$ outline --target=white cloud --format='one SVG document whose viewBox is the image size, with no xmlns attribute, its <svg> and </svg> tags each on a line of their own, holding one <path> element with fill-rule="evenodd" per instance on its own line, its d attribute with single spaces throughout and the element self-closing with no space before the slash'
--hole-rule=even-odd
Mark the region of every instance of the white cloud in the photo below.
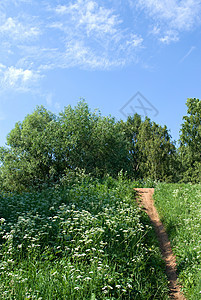
<svg viewBox="0 0 201 300">
<path fill-rule="evenodd" d="M 125 59 L 123 58 L 114 57 L 113 59 L 109 57 L 106 53 L 102 53 L 102 55 L 95 53 L 94 52 L 91 48 L 86 46 L 83 41 L 71 41 L 66 44 L 66 50 L 64 54 L 59 57 L 58 64 L 59 67 L 64 68 L 75 66 L 79 66 L 85 69 L 109 69 L 115 67 L 123 66 L 125 63 Z"/>
<path fill-rule="evenodd" d="M 159 39 L 162 43 L 167 44 L 169 44 L 171 42 L 177 42 L 179 39 L 178 33 L 176 31 L 172 30 L 169 30 L 167 31 L 163 34 L 165 35 L 159 38 Z"/>
<path fill-rule="evenodd" d="M 141 7 L 152 19 L 154 24 L 153 28 L 152 33 L 158 36 L 159 40 L 164 43 L 169 43 L 172 41 L 179 41 L 179 32 L 191 30 L 200 23 L 201 19 L 200 15 L 201 15 L 201 0 L 162 0 L 137 0 L 137 8 Z"/>
<path fill-rule="evenodd" d="M 143 42 L 143 38 L 139 35 L 128 30 L 127 26 L 124 29 L 123 19 L 112 9 L 98 4 L 98 1 L 88 0 L 77 0 L 67 5 L 60 5 L 51 10 L 55 12 L 56 19 L 49 27 L 63 32 L 65 36 L 65 51 L 62 53 L 58 53 L 58 59 L 63 67 L 74 66 L 80 66 L 85 68 L 100 69 L 108 69 L 110 68 L 124 65 L 129 61 L 136 60 L 136 50 L 142 47 Z"/>
<path fill-rule="evenodd" d="M 122 22 L 112 9 L 109 9 L 102 6 L 98 5 L 97 1 L 87 0 L 78 0 L 73 4 L 69 4 L 68 6 L 60 5 L 55 8 L 55 13 L 62 15 L 68 15 L 68 18 L 70 18 L 71 22 L 74 26 L 74 29 L 77 28 L 83 29 L 88 35 L 93 34 L 113 34 L 117 32 L 117 26 Z"/>
<path fill-rule="evenodd" d="M 71 10 L 73 14 L 78 13 L 79 23 L 80 26 L 86 26 L 87 35 L 88 34 L 93 33 L 95 32 L 99 34 L 103 33 L 104 34 L 113 34 L 117 32 L 117 27 L 121 22 L 111 9 L 107 9 L 98 5 L 96 2 L 92 1 L 80 1 L 82 0 L 78 1 L 79 5 L 76 6 L 75 10 Z"/>
<path fill-rule="evenodd" d="M 55 103 L 54 98 L 54 94 L 52 93 L 48 93 L 40 96 L 45 97 L 46 102 L 47 106 L 51 108 L 52 109 L 56 110 L 57 112 L 61 110 L 61 105 L 60 103 L 56 101 Z"/>
<path fill-rule="evenodd" d="M 9 55 L 13 57 L 18 57 L 15 63 L 16 68 L 24 70 L 33 68 L 42 72 L 52 69 L 59 68 L 68 68 L 74 66 L 91 69 L 107 69 L 122 66 L 132 61 L 136 62 L 136 56 L 137 50 L 143 47 L 143 40 L 142 36 L 124 24 L 124 19 L 119 10 L 115 10 L 113 6 L 100 0 L 73 0 L 65 3 L 58 1 L 56 6 L 43 2 L 41 6 L 34 2 L 34 5 L 38 6 L 38 16 L 34 16 L 26 12 L 10 17 L 5 14 L 0 22 L 0 31 L 1 45 L 0 54 Z M 15 3 L 19 12 L 24 6 L 20 4 L 20 0 Z M 9 45 L 6 46 L 5 42 L 9 41 Z M 11 5 L 16 1 L 12 0 Z"/>
<path fill-rule="evenodd" d="M 180 61 L 181 64 L 187 57 L 191 55 L 191 53 L 197 48 L 194 46 L 192 46 L 188 52 L 184 55 Z"/>
<path fill-rule="evenodd" d="M 72 0 L 68 1 L 58 0 L 54 2 L 26 0 L 5 0 L 0 6 L 1 13 L 0 18 L 0 51 L 1 63 L 11 64 L 16 67 L 4 68 L 0 65 L 0 80 L 4 85 L 13 86 L 26 86 L 40 79 L 40 75 L 52 69 L 61 68 L 78 67 L 86 69 L 110 69 L 143 60 L 141 54 L 146 45 L 150 50 L 150 39 L 157 38 L 163 45 L 179 41 L 181 32 L 193 29 L 201 13 L 201 0 L 112 0 L 108 1 L 98 0 Z M 8 9 L 1 10 L 2 5 Z M 142 20 L 146 16 L 147 21 Z M 142 10 L 145 15 L 140 13 Z"/>
<path fill-rule="evenodd" d="M 2 71 L 6 69 L 6 66 L 0 63 L 0 72 L 4 72 Z"/>
<path fill-rule="evenodd" d="M 56 13 L 61 14 L 66 14 L 64 13 L 68 12 L 68 7 L 64 5 L 58 5 L 55 9 Z"/>
<path fill-rule="evenodd" d="M 150 15 L 155 16 L 159 19 L 167 21 L 170 21 L 171 26 L 173 26 L 178 29 L 185 30 L 190 28 L 196 21 L 197 17 L 199 17 L 199 13 L 201 8 L 201 2 L 197 0 L 185 0 L 181 1 L 175 0 L 138 0 L 138 3 L 146 10 L 147 10 Z"/>
<path fill-rule="evenodd" d="M 19 91 L 28 91 L 30 87 L 36 83 L 41 77 L 41 75 L 37 72 L 32 71 L 34 70 L 30 70 L 26 69 L 24 70 L 21 68 L 16 68 L 13 66 L 11 66 L 6 69 L 1 77 L 1 87 L 4 89 L 13 89 Z"/>
<path fill-rule="evenodd" d="M 33 2 L 33 0 L 3 0 L 5 1 L 1 1 L 0 4 L 0 9 L 4 10 L 10 5 L 15 5 L 13 6 L 18 7 L 23 4 L 32 4 Z"/>
<path fill-rule="evenodd" d="M 149 33 L 155 35 L 159 35 L 161 30 L 159 26 L 155 25 L 154 25 L 152 29 L 151 29 Z"/>
<path fill-rule="evenodd" d="M 143 39 L 142 37 L 135 34 L 131 34 L 131 36 L 130 40 L 127 41 L 127 45 L 131 46 L 131 48 L 141 47 L 143 43 Z"/>
<path fill-rule="evenodd" d="M 6 36 L 6 38 L 10 37 L 14 40 L 19 41 L 24 40 L 38 36 L 40 33 L 39 29 L 36 27 L 34 27 L 26 26 L 15 19 L 10 17 L 6 19 L 3 24 L 0 25 L 0 34 Z"/>
</svg>

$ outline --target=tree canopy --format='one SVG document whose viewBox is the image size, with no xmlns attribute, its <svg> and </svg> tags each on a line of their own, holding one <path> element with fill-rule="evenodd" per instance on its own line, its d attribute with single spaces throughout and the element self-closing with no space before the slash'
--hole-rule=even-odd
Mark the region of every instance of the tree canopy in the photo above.
<svg viewBox="0 0 201 300">
<path fill-rule="evenodd" d="M 14 191 L 20 191 L 27 190 L 57 183 L 68 173 L 80 169 L 93 176 L 101 178 L 107 174 L 116 177 L 121 170 L 132 180 L 149 179 L 173 182 L 179 180 L 197 182 L 201 181 L 201 101 L 197 99 L 187 99 L 188 110 L 182 125 L 179 150 L 175 145 L 166 126 L 160 126 L 146 117 L 144 121 L 138 113 L 128 117 L 126 121 L 117 121 L 110 116 L 105 118 L 99 111 L 92 112 L 85 101 L 80 101 L 74 108 L 69 105 L 57 116 L 42 106 L 36 108 L 32 114 L 27 115 L 23 121 L 16 124 L 7 137 L 7 146 L 0 148 L 0 184 L 5 190 Z"/>
<path fill-rule="evenodd" d="M 194 98 L 188 98 L 186 104 L 188 108 L 187 115 L 183 117 L 184 121 L 182 125 L 180 139 L 180 156 L 182 167 L 182 180 L 186 182 L 201 182 L 201 100 Z"/>
<path fill-rule="evenodd" d="M 0 174 L 3 187 L 9 190 L 25 190 L 34 187 L 40 187 L 46 184 L 51 184 L 59 181 L 69 170 L 84 169 L 88 173 L 101 177 L 107 174 L 115 177 L 121 169 L 126 171 L 126 166 L 128 162 L 127 151 L 127 146 L 123 133 L 119 129 L 119 125 L 115 122 L 114 118 L 108 117 L 103 117 L 98 113 L 92 113 L 85 102 L 81 100 L 75 108 L 68 106 L 57 116 L 46 110 L 43 106 L 39 107 L 31 114 L 26 116 L 23 122 L 16 123 L 15 127 L 9 134 L 7 138 L 7 147 L 1 147 L 0 152 L 1 165 Z"/>
</svg>

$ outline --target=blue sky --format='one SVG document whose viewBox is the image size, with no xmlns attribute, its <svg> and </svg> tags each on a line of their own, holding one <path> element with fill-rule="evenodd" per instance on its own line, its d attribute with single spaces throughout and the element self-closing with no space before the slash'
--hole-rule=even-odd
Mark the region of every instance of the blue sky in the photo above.
<svg viewBox="0 0 201 300">
<path fill-rule="evenodd" d="M 4 145 L 7 135 L 17 121 L 22 121 L 26 115 L 32 112 L 37 105 L 43 105 L 48 109 L 57 113 L 69 104 L 76 105 L 80 98 L 84 98 L 92 109 L 99 108 L 103 115 L 112 115 L 118 119 L 126 119 L 125 115 L 134 112 L 142 114 L 146 111 L 147 115 L 157 123 L 168 126 L 174 139 L 178 139 L 182 118 L 186 113 L 186 98 L 200 98 L 201 92 L 201 1 L 195 0 L 88 0 L 62 0 L 48 1 L 26 0 L 5 0 L 0 2 L 0 145 Z M 124 107 L 127 111 L 121 112 Z"/>
</svg>

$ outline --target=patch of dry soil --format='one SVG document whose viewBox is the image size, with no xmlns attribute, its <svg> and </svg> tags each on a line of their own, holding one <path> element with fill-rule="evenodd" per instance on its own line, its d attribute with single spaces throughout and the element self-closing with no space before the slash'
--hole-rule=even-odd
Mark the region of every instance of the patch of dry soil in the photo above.
<svg viewBox="0 0 201 300">
<path fill-rule="evenodd" d="M 170 299 L 185 300 L 185 298 L 182 294 L 179 286 L 177 282 L 176 265 L 176 259 L 174 255 L 173 254 L 168 236 L 160 219 L 156 209 L 154 205 L 154 202 L 152 197 L 154 192 L 154 188 L 136 188 L 135 190 L 137 191 L 139 196 L 140 196 L 141 200 L 139 204 L 144 208 L 154 226 L 160 245 L 161 252 L 164 260 L 166 264 L 166 271 L 168 278 L 169 282 L 170 294 Z"/>
</svg>

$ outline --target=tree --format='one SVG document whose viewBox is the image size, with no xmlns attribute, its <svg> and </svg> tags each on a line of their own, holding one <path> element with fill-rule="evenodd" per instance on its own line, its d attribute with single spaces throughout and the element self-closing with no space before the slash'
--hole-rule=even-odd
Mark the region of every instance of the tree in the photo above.
<svg viewBox="0 0 201 300">
<path fill-rule="evenodd" d="M 180 145 L 179 150 L 182 167 L 182 171 L 181 180 L 185 182 L 201 182 L 201 100 L 194 98 L 188 98 L 186 104 L 188 108 L 187 111 L 187 115 L 183 117 L 184 123 L 183 121 L 182 127 L 180 133 Z"/>
<path fill-rule="evenodd" d="M 86 170 L 86 172 L 96 176 L 104 176 L 104 174 L 108 174 L 116 176 L 121 169 L 125 169 L 125 166 L 127 158 L 127 151 L 126 144 L 123 133 L 119 131 L 118 125 L 115 123 L 115 119 L 110 117 L 102 117 L 100 112 L 91 112 L 87 104 L 82 100 L 74 109 L 70 106 L 66 107 L 60 115 L 59 124 L 60 122 L 60 130 L 58 139 L 60 140 L 59 144 L 62 150 L 63 159 L 66 163 L 66 168 L 69 169 L 81 168 Z"/>
<path fill-rule="evenodd" d="M 128 157 L 129 163 L 127 167 L 127 172 L 130 177 L 135 179 L 139 179 L 141 176 L 139 168 L 140 163 L 139 156 L 139 148 L 137 143 L 138 139 L 139 129 L 142 122 L 140 115 L 137 114 L 137 113 L 132 116 L 128 116 L 126 122 L 121 121 L 120 120 L 119 125 L 124 134 L 125 139 L 127 144 Z"/>
<path fill-rule="evenodd" d="M 127 143 L 124 135 L 121 131 L 118 123 L 116 123 L 114 118 L 108 117 L 97 118 L 96 127 L 95 125 L 92 132 L 93 144 L 93 149 L 91 149 L 91 153 L 93 156 L 93 164 L 98 172 L 102 176 L 106 174 L 110 174 L 111 176 L 116 177 L 120 171 L 127 171 L 128 166 L 129 162 L 128 158 Z"/>
<path fill-rule="evenodd" d="M 157 124 L 153 122 L 148 118 L 143 121 L 139 115 L 137 114 L 128 117 L 126 122 L 121 121 L 120 123 L 121 127 L 124 132 L 128 147 L 128 155 L 130 164 L 130 168 L 128 168 L 129 173 L 134 180 L 149 178 L 155 180 L 161 180 L 170 181 L 175 180 L 176 149 L 173 141 L 172 143 L 171 137 L 168 131 L 166 126 L 162 127 Z"/>
<path fill-rule="evenodd" d="M 103 117 L 98 113 L 92 113 L 85 102 L 81 100 L 75 108 L 68 106 L 57 116 L 46 110 L 43 106 L 39 107 L 31 114 L 25 117 L 24 121 L 16 123 L 15 127 L 9 134 L 7 138 L 7 147 L 0 148 L 0 159 L 1 163 L 0 174 L 0 181 L 5 189 L 12 191 L 19 191 L 28 190 L 31 188 L 40 188 L 45 184 L 53 184 L 59 181 L 68 171 L 74 171 L 78 168 L 83 169 L 89 174 L 102 177 L 106 174 L 117 176 L 120 170 L 126 170 L 127 156 L 126 142 L 123 135 L 114 119 L 110 117 Z"/>
<path fill-rule="evenodd" d="M 50 182 L 55 175 L 57 163 L 52 142 L 54 140 L 53 135 L 53 130 L 56 124 L 56 116 L 48 111 L 42 106 L 36 109 L 33 114 L 27 115 L 22 123 L 16 123 L 15 128 L 11 131 L 7 137 L 7 148 L 3 147 L 0 150 L 0 158 L 2 163 L 1 170 L 1 176 L 4 187 L 10 190 L 19 190 L 19 191 L 46 183 Z"/>
<path fill-rule="evenodd" d="M 150 178 L 154 180 L 170 181 L 174 180 L 175 167 L 176 161 L 176 148 L 174 142 L 171 141 L 171 137 L 168 131 L 166 126 L 162 127 L 155 123 L 156 122 L 151 122 L 149 118 L 146 118 L 144 122 L 142 122 L 139 128 L 139 132 L 137 142 L 137 146 L 139 150 L 139 160 L 140 162 L 139 167 L 142 178 Z"/>
<path fill-rule="evenodd" d="M 32 188 L 41 188 L 45 185 L 54 184 L 60 181 L 67 172 L 71 173 L 78 169 L 84 170 L 88 174 L 98 177 L 102 177 L 107 174 L 116 177 L 120 171 L 126 172 L 130 178 L 135 179 L 151 178 L 153 179 L 170 181 L 174 179 L 175 164 L 176 158 L 176 148 L 172 141 L 166 126 L 162 127 L 151 121 L 147 117 L 144 122 L 139 115 L 129 116 L 126 122 L 121 121 L 117 122 L 111 116 L 107 117 L 102 117 L 100 112 L 91 112 L 85 101 L 81 101 L 73 108 L 69 105 L 57 116 L 46 110 L 43 106 L 37 107 L 35 111 L 31 114 L 26 116 L 23 122 L 16 123 L 15 127 L 9 134 L 7 138 L 7 147 L 0 147 L 0 184 L 6 189 L 10 191 L 19 191 L 28 190 Z M 193 154 L 195 158 L 194 165 L 197 174 L 200 167 L 199 152 L 199 148 L 196 143 L 193 148 L 197 154 Z"/>
</svg>

